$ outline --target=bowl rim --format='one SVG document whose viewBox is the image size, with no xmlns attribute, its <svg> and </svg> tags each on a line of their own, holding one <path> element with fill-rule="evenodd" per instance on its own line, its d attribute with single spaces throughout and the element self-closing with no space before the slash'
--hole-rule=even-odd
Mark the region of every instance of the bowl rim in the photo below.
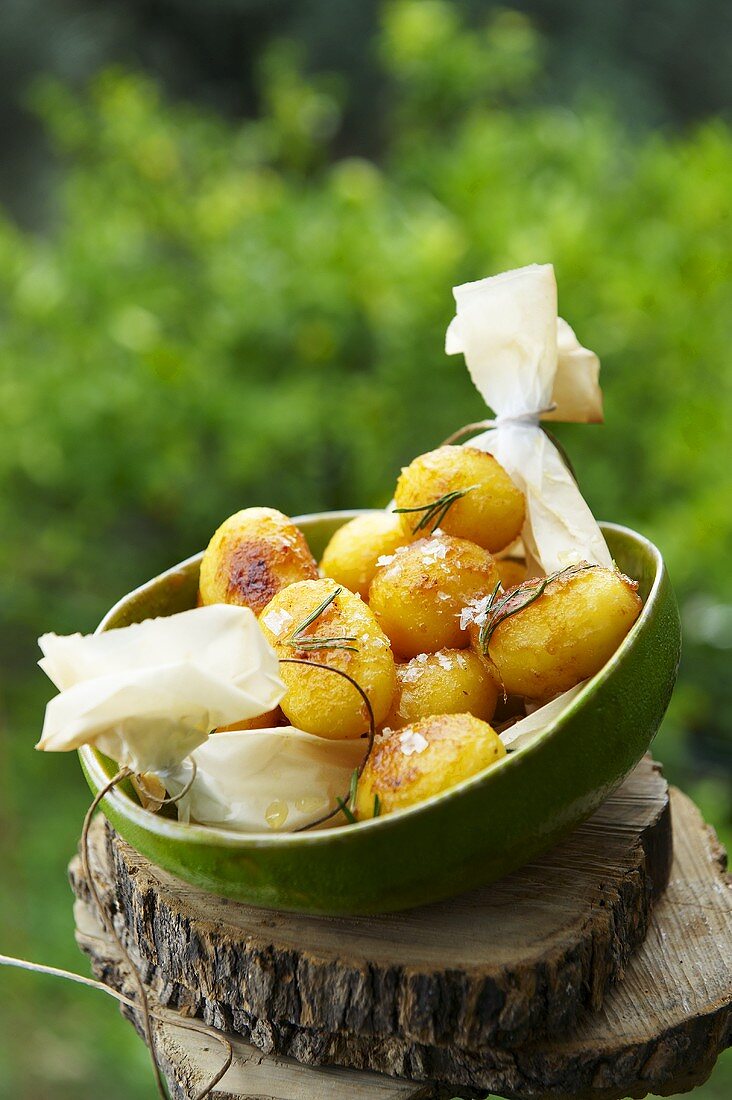
<svg viewBox="0 0 732 1100">
<path fill-rule="evenodd" d="M 298 846 L 305 844 L 329 844 L 335 837 L 342 838 L 357 830 L 390 828 L 405 817 L 439 805 L 484 782 L 489 774 L 496 775 L 516 765 L 517 761 L 532 753 L 595 692 L 614 670 L 631 647 L 656 603 L 665 572 L 664 560 L 659 548 L 649 539 L 628 526 L 602 521 L 600 528 L 628 537 L 642 546 L 656 565 L 653 580 L 640 615 L 617 649 L 601 669 L 584 683 L 581 689 L 547 727 L 525 745 L 505 755 L 501 759 L 451 787 L 396 813 L 348 824 L 301 832 L 241 832 L 223 827 L 182 822 L 150 813 L 119 789 L 114 789 L 105 797 L 117 812 L 142 829 L 168 840 L 183 842 L 198 842 L 229 848 L 260 848 Z M 94 633 L 103 633 L 109 622 L 130 600 L 201 560 L 204 551 L 200 551 L 132 590 L 119 599 L 102 618 Z M 99 751 L 92 745 L 82 745 L 78 751 L 83 768 L 96 793 L 110 779 L 100 759 Z M 305 520 L 347 520 L 361 514 L 382 509 L 349 509 L 303 514 L 292 518 L 296 525 Z"/>
</svg>

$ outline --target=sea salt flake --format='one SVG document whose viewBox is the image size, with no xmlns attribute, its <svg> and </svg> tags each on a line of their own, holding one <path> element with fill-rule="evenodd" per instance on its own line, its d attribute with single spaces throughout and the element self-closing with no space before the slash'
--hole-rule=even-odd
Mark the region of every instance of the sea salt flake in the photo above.
<svg viewBox="0 0 732 1100">
<path fill-rule="evenodd" d="M 417 753 L 418 754 L 424 751 L 428 746 L 428 742 L 423 735 L 416 731 L 408 730 L 400 735 L 399 740 L 402 753 L 407 756 Z"/>
<path fill-rule="evenodd" d="M 439 539 L 431 539 L 423 549 L 422 554 L 422 559 L 425 564 L 436 564 L 438 560 L 442 560 L 446 557 L 448 548 L 446 544 Z"/>
<path fill-rule="evenodd" d="M 398 671 L 398 678 L 403 683 L 412 683 L 417 681 L 423 675 L 424 669 L 411 663 Z"/>
<path fill-rule="evenodd" d="M 452 659 L 443 652 L 440 651 L 435 654 L 438 665 L 445 670 L 450 670 L 453 666 Z"/>
<path fill-rule="evenodd" d="M 465 630 L 472 622 L 481 625 L 485 618 L 488 604 L 490 597 L 482 597 L 484 598 L 472 601 L 462 609 L 460 617 L 460 629 Z"/>
<path fill-rule="evenodd" d="M 424 653 L 420 653 L 413 659 L 420 664 L 424 664 L 429 660 L 428 654 Z"/>
<path fill-rule="evenodd" d="M 390 565 L 395 559 L 395 554 L 390 555 L 382 555 L 378 557 L 376 563 L 377 567 L 384 567 Z"/>
<path fill-rule="evenodd" d="M 262 617 L 262 621 L 267 628 L 277 637 L 281 635 L 286 626 L 293 621 L 293 617 L 284 609 L 272 609 L 266 615 Z"/>
<path fill-rule="evenodd" d="M 438 591 L 437 596 L 438 599 L 443 602 L 448 601 L 452 598 L 448 593 Z"/>
</svg>

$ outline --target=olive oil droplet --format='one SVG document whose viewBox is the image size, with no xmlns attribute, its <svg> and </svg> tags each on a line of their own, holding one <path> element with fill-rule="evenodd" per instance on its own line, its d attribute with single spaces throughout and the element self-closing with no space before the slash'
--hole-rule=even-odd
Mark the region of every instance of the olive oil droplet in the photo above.
<svg viewBox="0 0 732 1100">
<path fill-rule="evenodd" d="M 287 803 L 277 798 L 271 802 L 266 809 L 265 814 L 265 819 L 269 827 L 274 830 L 281 828 L 286 822 L 288 815 L 288 808 Z"/>
</svg>

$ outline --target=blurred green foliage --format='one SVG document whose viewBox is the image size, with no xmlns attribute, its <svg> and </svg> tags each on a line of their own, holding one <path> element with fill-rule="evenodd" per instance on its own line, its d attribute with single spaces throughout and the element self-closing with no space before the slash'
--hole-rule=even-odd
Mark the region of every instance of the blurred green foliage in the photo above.
<svg viewBox="0 0 732 1100">
<path fill-rule="evenodd" d="M 383 124 L 394 104 L 387 75 L 376 59 L 372 41 L 378 29 L 382 0 L 178 0 L 3 0 L 0 66 L 4 78 L 0 90 L 0 201 L 9 202 L 18 216 L 34 226 L 49 215 L 43 189 L 47 183 L 48 153 L 41 128 L 22 102 L 29 80 L 40 73 L 51 73 L 76 88 L 109 63 L 150 71 L 170 95 L 199 101 L 234 118 L 256 111 L 259 90 L 254 77 L 255 60 L 276 36 L 299 41 L 307 70 L 337 72 L 350 91 L 336 145 L 341 154 L 381 149 Z M 732 67 L 729 63 L 732 6 L 725 0 L 613 0 L 605 4 L 574 0 L 508 0 L 541 27 L 545 57 L 541 75 L 531 95 L 568 104 L 590 78 L 593 89 L 616 102 L 633 128 L 662 123 L 681 125 L 729 108 L 732 97 Z M 477 27 L 506 0 L 450 0 L 462 19 Z"/>
<path fill-rule="evenodd" d="M 222 517 L 249 504 L 271 504 L 291 513 L 372 504 L 388 499 L 399 465 L 484 412 L 460 359 L 442 352 L 454 284 L 525 263 L 554 262 L 562 313 L 602 359 L 607 424 L 558 428 L 596 515 L 637 526 L 662 545 L 684 608 L 687 644 L 680 687 L 656 749 L 672 778 L 683 782 L 728 840 L 732 832 L 729 780 L 731 690 L 727 668 L 732 639 L 732 523 L 730 319 L 732 132 L 714 119 L 683 135 L 634 134 L 606 100 L 585 94 L 574 110 L 541 101 L 542 43 L 523 15 L 506 11 L 470 28 L 444 0 L 400 0 L 385 7 L 377 57 L 392 96 L 380 162 L 333 155 L 345 111 L 339 81 L 303 76 L 295 47 L 284 42 L 268 52 L 259 70 L 260 114 L 238 125 L 188 105 L 170 105 L 149 78 L 121 70 L 106 71 L 79 97 L 51 80 L 37 85 L 33 101 L 63 162 L 54 232 L 40 237 L 0 219 L 0 604 L 5 718 L 0 827 L 10 839 L 2 900 L 3 948 L 78 967 L 61 871 L 78 835 L 85 794 L 75 761 L 35 758 L 31 751 L 49 689 L 31 669 L 37 633 L 91 629 L 107 606 L 128 589 L 203 546 Z M 0 1088 L 17 1100 L 95 1096 L 102 1080 L 108 1100 L 149 1094 L 139 1044 L 89 995 L 19 975 L 10 979 L 0 1033 L 14 1045 Z M 729 1062 L 723 1062 L 703 1094 L 709 1100 L 729 1095 Z"/>
</svg>

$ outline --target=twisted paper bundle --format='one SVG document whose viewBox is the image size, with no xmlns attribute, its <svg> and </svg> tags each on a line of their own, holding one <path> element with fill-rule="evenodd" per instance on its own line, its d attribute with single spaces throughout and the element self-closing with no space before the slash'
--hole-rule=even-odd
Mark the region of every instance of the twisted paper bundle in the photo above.
<svg viewBox="0 0 732 1100">
<path fill-rule="evenodd" d="M 47 751 L 65 751 L 90 743 L 133 772 L 166 775 L 207 739 L 213 728 L 254 717 L 277 706 L 284 693 L 277 658 L 265 640 L 250 609 L 217 604 L 92 635 L 45 635 L 38 640 L 45 657 L 38 663 L 61 692 L 47 704 L 42 736 L 36 748 Z"/>
<path fill-rule="evenodd" d="M 446 353 L 463 353 L 473 382 L 495 416 L 490 429 L 470 440 L 470 445 L 492 453 L 526 495 L 527 512 L 522 535 L 530 571 L 548 574 L 581 560 L 610 567 L 613 561 L 598 525 L 556 447 L 538 425 L 541 419 L 592 423 L 602 421 L 602 396 L 598 381 L 599 363 L 596 355 L 579 344 L 571 327 L 558 316 L 556 282 L 552 265 L 533 265 L 453 288 L 457 312 L 446 333 Z"/>
<path fill-rule="evenodd" d="M 38 663 L 61 691 L 47 706 L 42 736 L 37 749 L 64 752 L 90 743 L 136 775 L 158 775 L 176 800 L 180 818 L 247 832 L 279 828 L 290 830 L 307 825 L 335 805 L 366 752 L 365 742 L 335 743 L 290 727 L 234 731 L 208 736 L 217 727 L 258 716 L 276 707 L 284 694 L 278 661 L 249 609 L 228 605 L 213 605 L 90 636 L 45 634 L 39 641 L 45 657 Z"/>
</svg>

